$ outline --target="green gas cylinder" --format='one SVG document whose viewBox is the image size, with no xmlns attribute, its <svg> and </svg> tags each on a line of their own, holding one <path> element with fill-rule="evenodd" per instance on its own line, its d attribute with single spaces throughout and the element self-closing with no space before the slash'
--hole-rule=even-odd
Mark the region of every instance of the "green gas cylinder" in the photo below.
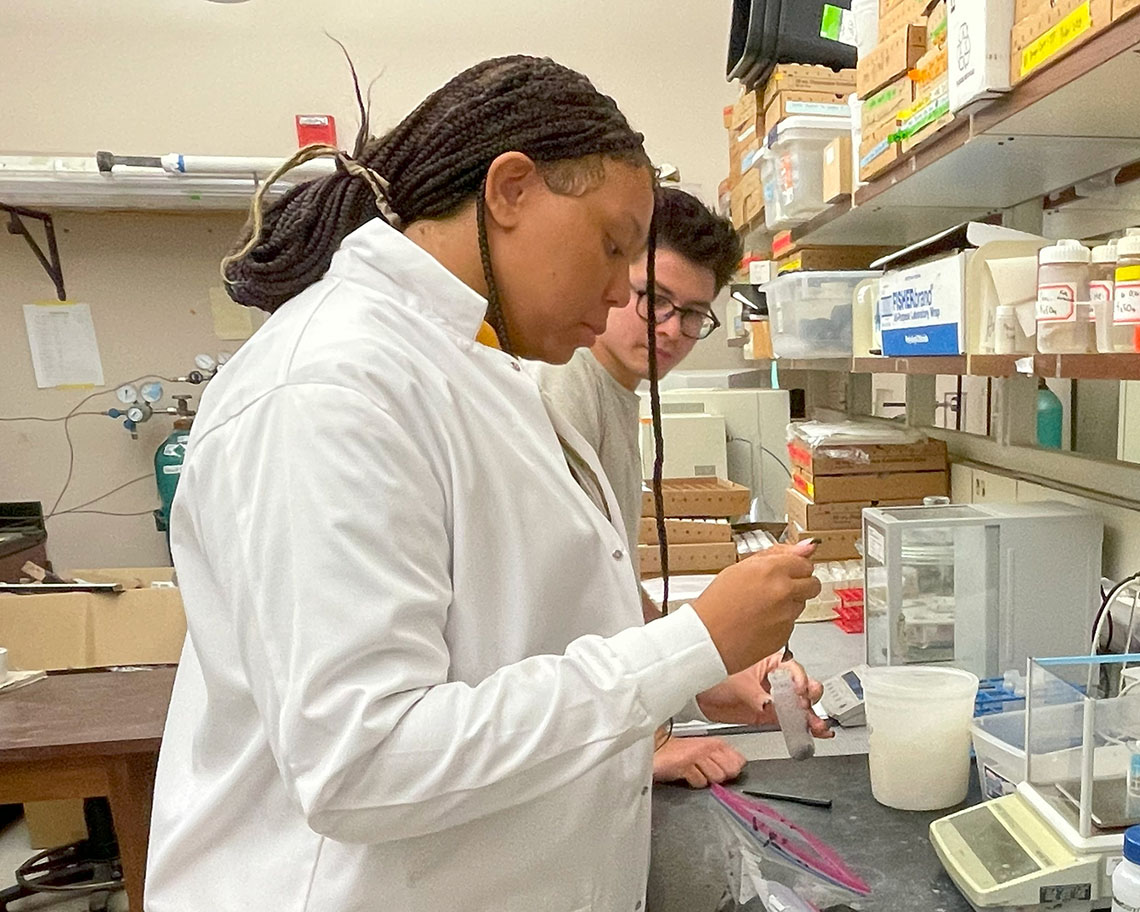
<svg viewBox="0 0 1140 912">
<path fill-rule="evenodd" d="M 178 403 L 178 412 L 173 424 L 173 431 L 157 449 L 154 460 L 157 490 L 160 498 L 160 508 L 154 512 L 157 530 L 166 532 L 169 542 L 169 528 L 170 512 L 180 476 L 185 455 L 185 449 L 188 442 L 194 414 L 186 404 L 190 396 L 174 396 Z"/>
</svg>

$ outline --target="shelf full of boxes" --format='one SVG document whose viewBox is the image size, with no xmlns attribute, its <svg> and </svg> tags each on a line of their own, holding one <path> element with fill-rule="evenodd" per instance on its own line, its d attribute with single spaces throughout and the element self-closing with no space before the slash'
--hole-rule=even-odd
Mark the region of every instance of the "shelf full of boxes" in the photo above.
<svg viewBox="0 0 1140 912">
<path fill-rule="evenodd" d="M 1119 168 L 1139 158 L 1140 111 L 1125 110 L 1118 88 L 1140 79 L 1140 34 L 1139 0 L 999 0 L 948 7 L 943 0 L 880 0 L 876 41 L 863 40 L 857 69 L 836 72 L 819 66 L 781 65 L 765 85 L 744 93 L 727 115 L 730 175 L 723 189 L 735 224 L 748 234 L 761 225 L 769 232 L 749 254 L 745 282 L 777 284 L 768 290 L 769 322 L 753 321 L 746 356 L 779 359 L 788 367 L 874 372 L 943 373 L 921 356 L 933 356 L 962 373 L 1132 379 L 1140 374 L 1140 358 L 1131 346 L 1089 347 L 1075 351 L 1034 353 L 1026 300 L 1004 301 L 990 265 L 996 250 L 984 250 L 989 276 L 965 276 L 978 245 L 962 243 L 957 293 L 962 296 L 953 343 L 883 351 L 878 312 L 880 290 L 851 282 L 843 293 L 835 286 L 840 274 L 877 264 L 882 254 L 969 219 L 999 222 L 1001 210 L 1046 197 L 1107 171 L 1109 185 Z M 1018 303 L 1031 345 L 1011 350 L 993 344 L 995 307 Z M 826 280 L 799 279 L 802 294 L 789 298 L 778 286 L 790 273 L 833 272 Z M 1045 223 L 1054 237 L 1080 213 L 1055 205 Z M 788 316 L 815 307 L 807 321 L 816 337 L 806 337 Z M 1026 263 L 1037 250 L 1019 249 L 1021 287 L 1015 293 L 1025 297 Z M 968 298 L 967 285 L 991 296 L 984 305 Z M 836 299 L 819 308 L 818 291 L 825 289 Z M 893 266 L 905 269 L 923 257 L 911 255 Z M 852 345 L 834 344 L 848 326 Z M 949 251 L 930 249 L 930 258 Z"/>
</svg>

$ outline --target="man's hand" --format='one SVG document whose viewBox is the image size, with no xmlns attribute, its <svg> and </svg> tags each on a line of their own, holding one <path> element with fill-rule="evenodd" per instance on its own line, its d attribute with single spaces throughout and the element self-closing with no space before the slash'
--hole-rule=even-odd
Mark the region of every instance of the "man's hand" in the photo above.
<svg viewBox="0 0 1140 912">
<path fill-rule="evenodd" d="M 783 668 L 790 672 L 808 719 L 813 736 L 817 738 L 830 738 L 834 736 L 826 720 L 820 719 L 810 707 L 821 698 L 823 689 L 820 683 L 810 678 L 803 667 L 796 661 L 782 662 L 782 651 L 728 678 L 720 684 L 698 695 L 697 702 L 702 713 L 711 720 L 718 722 L 759 726 L 777 724 L 776 714 L 771 704 L 769 674 L 777 668 Z"/>
<path fill-rule="evenodd" d="M 738 777 L 746 762 L 745 757 L 721 739 L 700 737 L 670 738 L 654 755 L 653 778 L 656 783 L 686 781 L 692 788 L 705 788 L 711 783 L 722 783 Z"/>
</svg>

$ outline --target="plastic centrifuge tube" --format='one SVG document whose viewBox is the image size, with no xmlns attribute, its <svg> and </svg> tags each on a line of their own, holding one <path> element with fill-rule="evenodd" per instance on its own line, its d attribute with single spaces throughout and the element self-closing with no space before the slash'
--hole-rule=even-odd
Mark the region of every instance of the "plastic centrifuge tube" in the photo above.
<svg viewBox="0 0 1140 912">
<path fill-rule="evenodd" d="M 809 727 L 808 717 L 800 702 L 800 697 L 796 690 L 790 672 L 784 669 L 777 669 L 769 675 L 773 703 L 789 754 L 793 759 L 804 760 L 813 757 L 815 749 L 814 740 Z"/>
</svg>

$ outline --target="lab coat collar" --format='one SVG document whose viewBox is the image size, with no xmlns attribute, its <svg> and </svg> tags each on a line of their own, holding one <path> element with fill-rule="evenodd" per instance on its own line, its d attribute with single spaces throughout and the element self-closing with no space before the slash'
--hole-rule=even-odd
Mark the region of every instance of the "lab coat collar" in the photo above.
<svg viewBox="0 0 1140 912">
<path fill-rule="evenodd" d="M 487 307 L 486 299 L 461 281 L 427 252 L 379 218 L 375 218 L 349 234 L 342 242 L 331 262 L 328 275 L 353 281 L 387 292 L 397 301 L 414 301 L 417 310 L 465 340 L 474 340 L 483 322 Z"/>
</svg>

